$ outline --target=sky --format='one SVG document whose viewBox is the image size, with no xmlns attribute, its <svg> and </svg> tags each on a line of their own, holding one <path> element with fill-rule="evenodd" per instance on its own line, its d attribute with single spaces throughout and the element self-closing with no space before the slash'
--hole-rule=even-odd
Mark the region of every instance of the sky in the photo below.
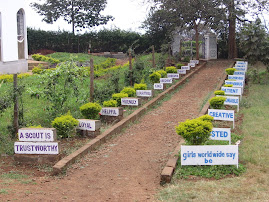
<svg viewBox="0 0 269 202">
<path fill-rule="evenodd" d="M 94 30 L 99 30 L 105 27 L 106 29 L 115 28 L 119 28 L 123 30 L 134 31 L 144 33 L 143 29 L 140 29 L 141 24 L 145 19 L 149 10 L 149 5 L 143 4 L 144 0 L 107 0 L 107 4 L 106 8 L 103 13 L 105 15 L 112 15 L 115 19 L 111 22 L 104 26 L 98 26 L 98 28 L 94 28 Z M 25 0 L 27 5 L 26 10 L 26 20 L 27 26 L 32 28 L 46 30 L 56 31 L 60 30 L 71 31 L 72 30 L 71 25 L 63 20 L 59 20 L 52 24 L 48 24 L 42 21 L 42 17 L 28 5 L 32 2 L 40 2 L 36 0 Z"/>
</svg>

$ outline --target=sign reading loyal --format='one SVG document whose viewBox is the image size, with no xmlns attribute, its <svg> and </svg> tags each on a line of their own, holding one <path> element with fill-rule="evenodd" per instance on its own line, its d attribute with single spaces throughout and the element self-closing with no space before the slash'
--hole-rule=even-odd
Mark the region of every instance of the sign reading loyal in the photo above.
<svg viewBox="0 0 269 202">
<path fill-rule="evenodd" d="M 101 125 L 101 122 L 98 120 L 82 119 L 78 119 L 79 123 L 78 127 L 77 128 L 77 129 L 82 130 L 91 131 L 95 131 L 99 129 L 100 129 Z"/>
<path fill-rule="evenodd" d="M 210 135 L 209 139 L 214 140 L 220 140 L 229 141 L 229 144 L 231 144 L 231 129 L 229 128 L 213 128 L 211 133 L 211 137 Z"/>
<path fill-rule="evenodd" d="M 55 129 L 49 128 L 21 128 L 23 129 L 19 129 L 18 133 L 19 139 L 19 141 L 30 142 L 28 141 L 39 142 L 52 142 L 56 140 L 56 133 Z"/>
<path fill-rule="evenodd" d="M 186 146 L 182 145 L 181 148 L 181 165 L 237 165 L 238 167 L 238 145 L 217 145 L 195 146 Z"/>
<path fill-rule="evenodd" d="M 234 126 L 234 110 L 222 110 L 212 109 L 208 109 L 208 115 L 212 116 L 214 119 L 215 120 L 230 121 L 232 121 L 233 122 L 233 126 Z"/>
</svg>

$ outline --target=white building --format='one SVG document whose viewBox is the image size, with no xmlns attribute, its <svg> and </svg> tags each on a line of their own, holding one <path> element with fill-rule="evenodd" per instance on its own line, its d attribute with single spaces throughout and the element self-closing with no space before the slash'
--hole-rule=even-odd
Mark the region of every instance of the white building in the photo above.
<svg viewBox="0 0 269 202">
<path fill-rule="evenodd" d="M 7 74 L 5 73 L 11 74 L 25 72 L 28 70 L 27 58 L 28 58 L 27 33 L 26 25 L 25 18 L 26 20 L 25 13 L 25 0 L 0 0 L 0 74 Z"/>
</svg>

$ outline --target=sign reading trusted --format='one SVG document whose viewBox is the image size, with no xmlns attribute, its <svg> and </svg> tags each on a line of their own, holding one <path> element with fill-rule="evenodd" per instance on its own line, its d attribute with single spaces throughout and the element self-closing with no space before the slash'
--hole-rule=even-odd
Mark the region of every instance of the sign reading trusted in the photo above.
<svg viewBox="0 0 269 202">
<path fill-rule="evenodd" d="M 140 97 L 152 97 L 152 90 L 136 90 L 136 95 Z"/>
<path fill-rule="evenodd" d="M 188 63 L 188 66 L 191 67 L 195 67 L 196 64 L 194 63 Z"/>
<path fill-rule="evenodd" d="M 212 116 L 214 119 L 215 120 L 228 121 L 232 121 L 233 123 L 233 129 L 234 127 L 235 122 L 234 124 L 235 117 L 234 114 L 234 110 L 222 110 L 212 109 L 208 109 L 208 115 Z"/>
<path fill-rule="evenodd" d="M 154 83 L 154 90 L 163 90 L 164 88 L 164 87 L 163 83 Z"/>
<path fill-rule="evenodd" d="M 101 125 L 101 122 L 98 120 L 82 119 L 78 119 L 79 123 L 78 127 L 76 128 L 80 130 L 95 131 L 99 129 L 100 129 Z"/>
<path fill-rule="evenodd" d="M 167 76 L 169 78 L 175 79 L 179 79 L 179 74 L 175 73 L 168 73 Z"/>
<path fill-rule="evenodd" d="M 236 71 L 235 70 L 234 75 L 240 75 L 245 76 L 245 71 Z"/>
<path fill-rule="evenodd" d="M 198 65 L 199 64 L 199 60 L 190 60 L 190 63 L 194 63 Z"/>
<path fill-rule="evenodd" d="M 235 87 L 239 87 L 243 88 L 244 86 L 244 82 L 242 81 L 233 81 L 225 80 L 225 84 L 232 84 L 234 88 Z"/>
<path fill-rule="evenodd" d="M 140 104 L 139 98 L 121 98 L 121 105 L 126 106 L 139 106 Z"/>
<path fill-rule="evenodd" d="M 115 107 L 111 108 L 113 107 L 106 107 L 102 108 L 102 109 L 100 113 L 102 115 L 107 116 L 111 116 L 115 117 L 119 116 L 120 112 L 119 114 L 119 108 Z"/>
<path fill-rule="evenodd" d="M 229 144 L 231 144 L 231 129 L 229 128 L 213 128 L 211 133 L 211 137 L 210 135 L 209 139 L 214 140 L 220 140 L 229 141 Z"/>
<path fill-rule="evenodd" d="M 56 130 L 51 128 L 21 128 L 23 129 L 19 129 L 18 133 L 19 139 L 19 141 L 30 142 L 30 141 L 35 142 L 51 142 L 55 141 L 57 137 L 56 136 Z"/>
<path fill-rule="evenodd" d="M 238 167 L 238 145 L 216 145 L 194 146 L 186 146 L 182 145 L 181 148 L 181 165 L 237 165 Z"/>
<path fill-rule="evenodd" d="M 172 78 L 160 78 L 160 83 L 170 83 L 171 84 L 173 80 Z"/>
<path fill-rule="evenodd" d="M 14 145 L 14 152 L 17 154 L 54 154 L 54 155 L 59 154 L 59 147 L 57 142 L 15 142 Z"/>
<path fill-rule="evenodd" d="M 181 66 L 181 69 L 184 70 L 190 70 L 190 66 Z"/>
<path fill-rule="evenodd" d="M 225 95 L 237 95 L 241 96 L 242 94 L 242 88 L 227 87 L 222 87 L 221 90 L 224 91 L 225 91 Z"/>
<path fill-rule="evenodd" d="M 179 74 L 186 74 L 186 69 L 178 69 L 177 72 Z"/>
<path fill-rule="evenodd" d="M 228 75 L 228 79 L 237 80 L 244 81 L 245 80 L 245 76 L 243 75 Z"/>
</svg>

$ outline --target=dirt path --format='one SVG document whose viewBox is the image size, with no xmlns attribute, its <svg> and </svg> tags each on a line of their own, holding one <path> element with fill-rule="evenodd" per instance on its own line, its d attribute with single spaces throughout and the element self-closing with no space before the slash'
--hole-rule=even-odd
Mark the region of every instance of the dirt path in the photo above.
<svg viewBox="0 0 269 202">
<path fill-rule="evenodd" d="M 209 62 L 207 66 L 196 75 L 180 90 L 173 95 L 171 99 L 165 102 L 157 108 L 152 110 L 140 119 L 140 121 L 104 145 L 97 151 L 91 153 L 86 156 L 79 163 L 75 164 L 67 171 L 67 175 L 61 178 L 57 177 L 42 178 L 44 179 L 36 178 L 34 183 L 0 184 L 0 190 L 3 189 L 9 190 L 7 194 L 0 194 L 0 200 L 37 201 L 39 200 L 46 201 L 121 201 L 125 202 L 132 201 L 155 201 L 154 195 L 161 189 L 160 182 L 160 174 L 170 154 L 176 147 L 180 138 L 175 131 L 175 127 L 178 122 L 197 117 L 203 101 L 210 92 L 214 90 L 219 79 L 231 62 L 225 61 Z"/>
</svg>

